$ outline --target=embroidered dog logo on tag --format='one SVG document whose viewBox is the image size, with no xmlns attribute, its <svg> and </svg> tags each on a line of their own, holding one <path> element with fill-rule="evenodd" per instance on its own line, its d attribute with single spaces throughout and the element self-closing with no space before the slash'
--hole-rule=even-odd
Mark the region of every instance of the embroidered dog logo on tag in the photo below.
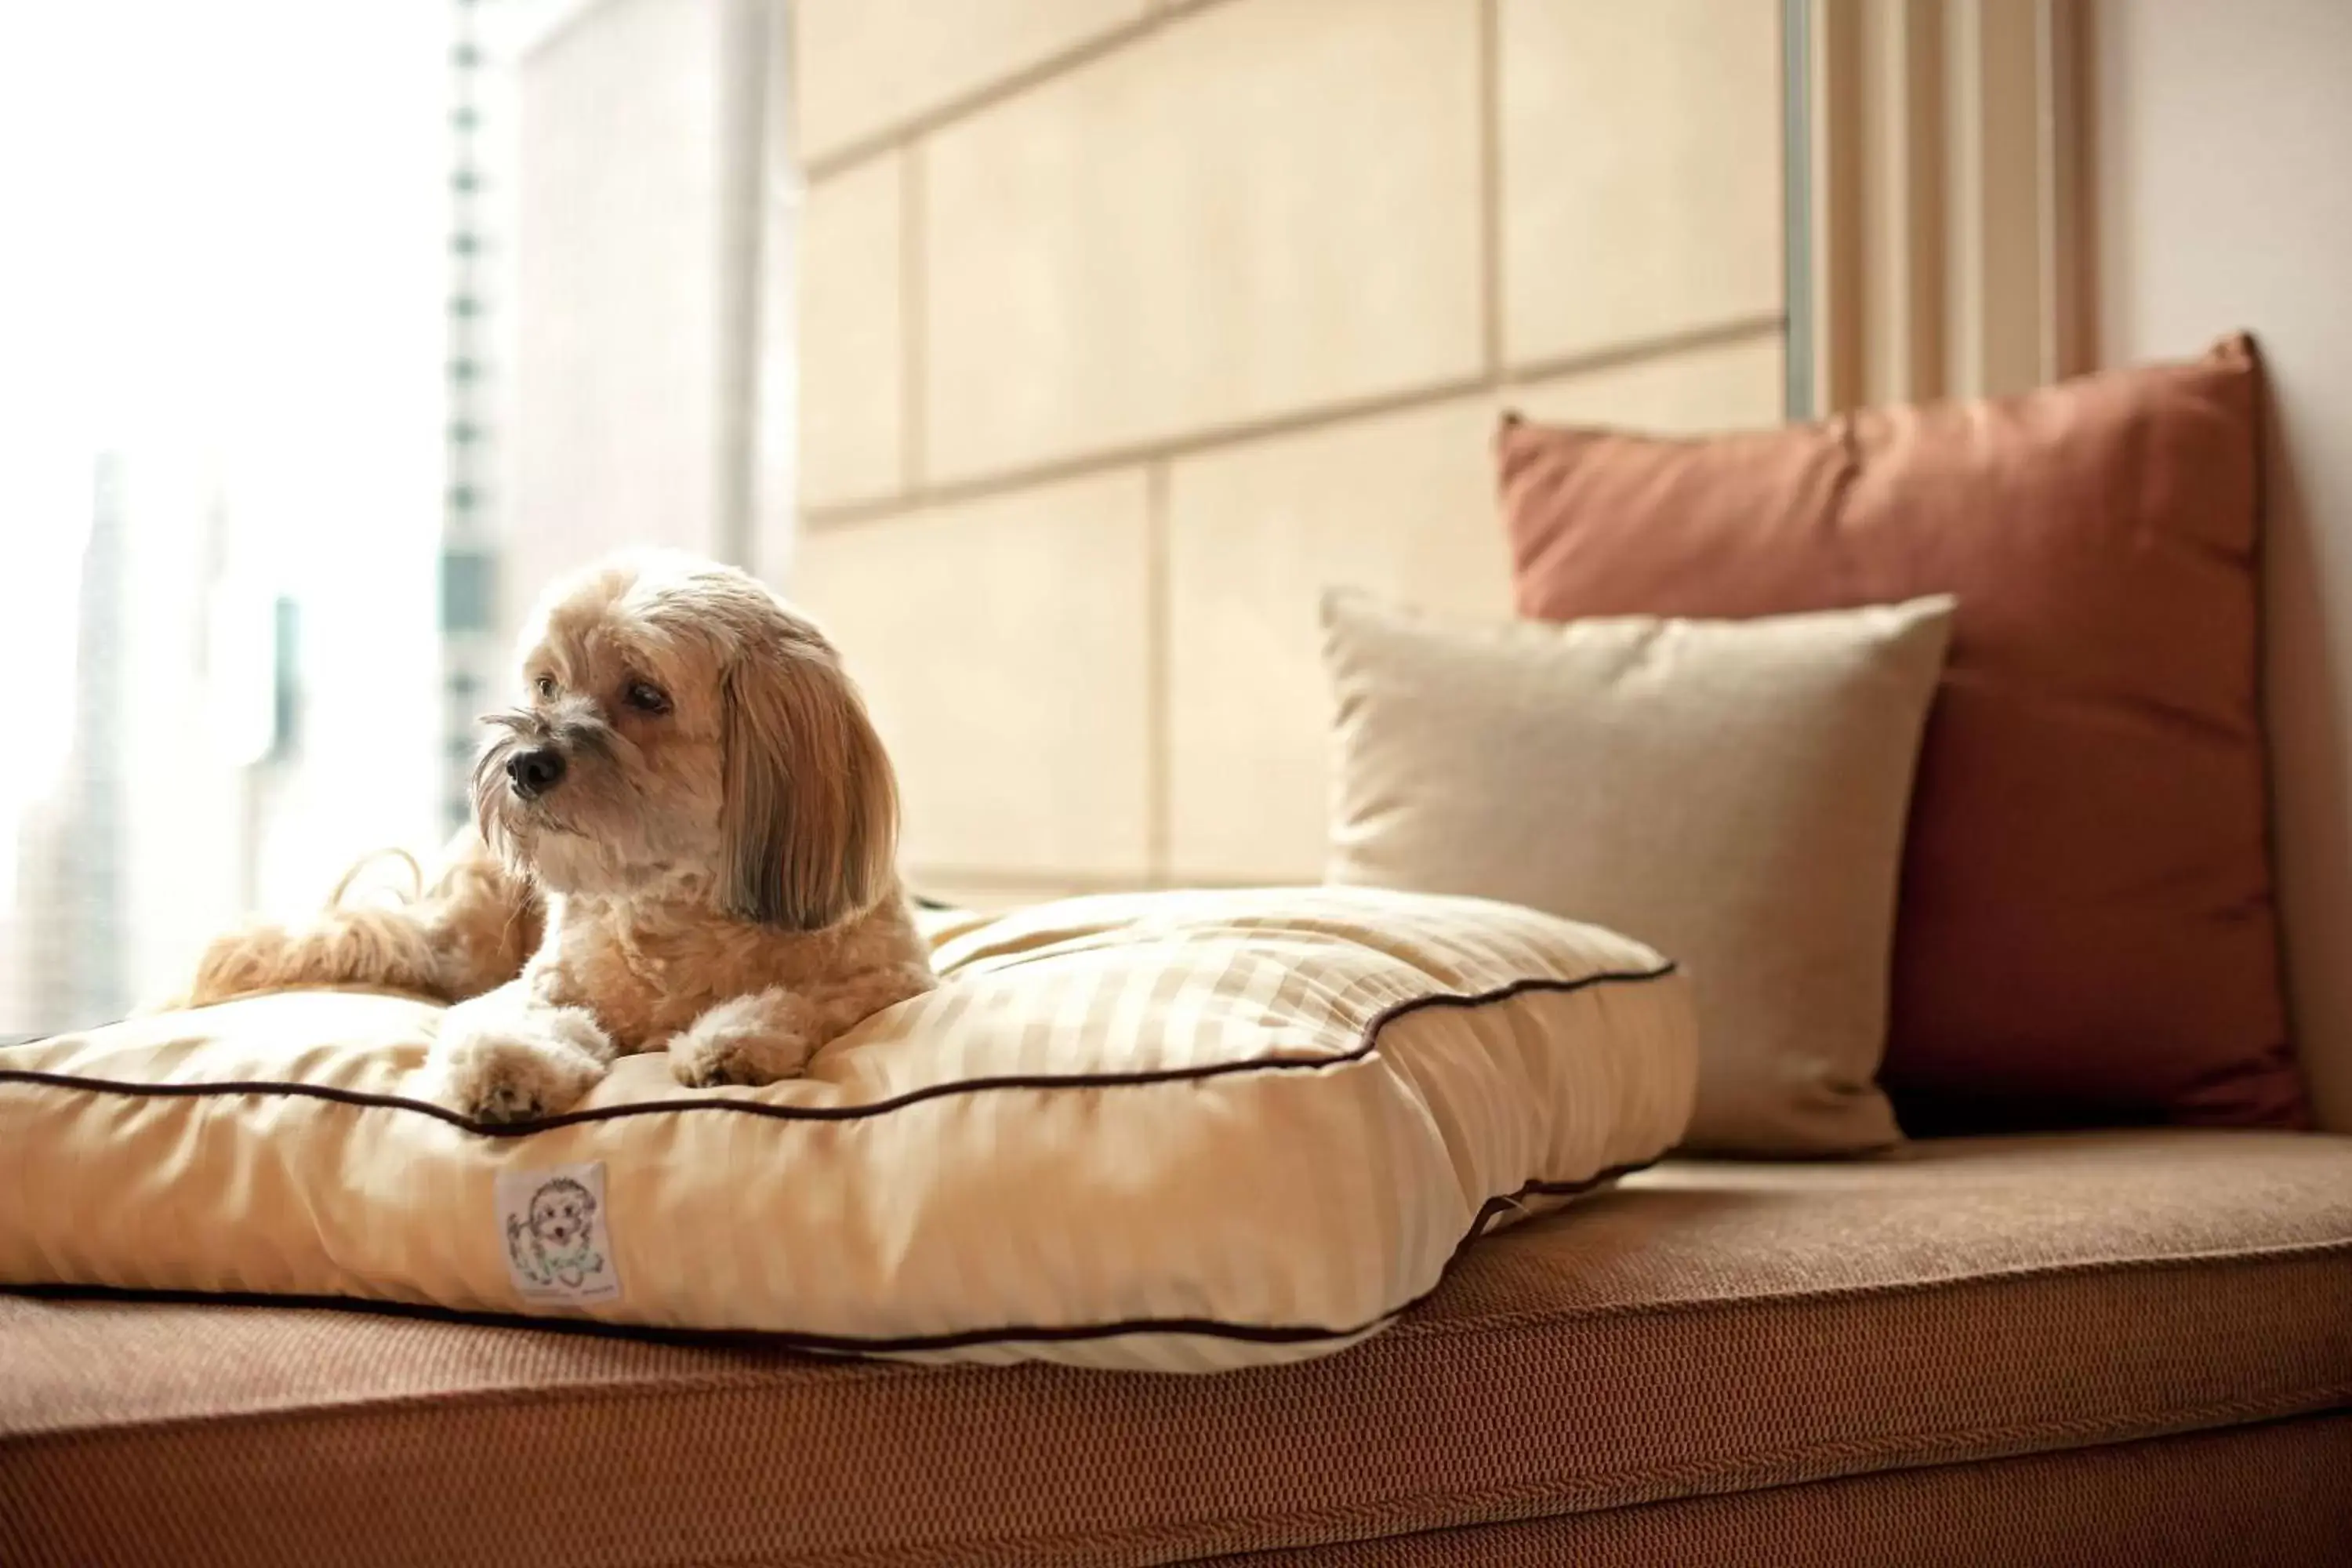
<svg viewBox="0 0 2352 1568">
<path fill-rule="evenodd" d="M 581 1303 L 616 1300 L 622 1291 L 613 1256 L 604 1202 L 603 1164 L 599 1163 L 532 1171 L 501 1171 L 497 1181 L 497 1198 L 511 1279 L 527 1300 Z"/>
</svg>

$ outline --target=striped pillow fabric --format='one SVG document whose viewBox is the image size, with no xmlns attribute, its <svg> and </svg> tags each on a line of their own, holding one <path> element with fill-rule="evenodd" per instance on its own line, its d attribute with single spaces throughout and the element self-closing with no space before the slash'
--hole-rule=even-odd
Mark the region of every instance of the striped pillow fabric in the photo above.
<svg viewBox="0 0 2352 1568">
<path fill-rule="evenodd" d="M 624 1058 L 581 1106 L 533 1123 L 480 1126 L 431 1100 L 427 1058 L 438 1009 L 413 1000 L 337 992 L 271 994 L 0 1050 L 0 1282 L 392 1301 L 464 1314 L 557 1316 L 676 1330 L 755 1331 L 822 1352 L 1197 1372 L 1326 1354 L 1378 1331 L 1433 1288 L 1466 1241 L 1658 1157 L 1682 1135 L 1696 1079 L 1694 1026 L 1684 979 L 1658 952 L 1607 931 L 1480 900 L 1321 889 L 1103 897 L 1044 906 L 1000 920 L 937 921 L 941 988 L 885 1011 L 821 1053 L 804 1079 L 758 1089 L 685 1089 L 657 1054 Z"/>
</svg>

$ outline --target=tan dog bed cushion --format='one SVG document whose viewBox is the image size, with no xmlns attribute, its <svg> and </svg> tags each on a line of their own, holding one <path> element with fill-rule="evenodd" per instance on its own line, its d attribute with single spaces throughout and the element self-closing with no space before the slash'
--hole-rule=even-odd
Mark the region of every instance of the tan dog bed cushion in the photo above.
<svg viewBox="0 0 2352 1568">
<path fill-rule="evenodd" d="M 410 999 L 332 991 L 259 997 L 0 1050 L 0 1283 L 362 1299 L 482 1313 L 579 1317 L 616 1324 L 777 1333 L 814 1350 L 1196 1372 L 1314 1356 L 1373 1334 L 1431 1289 L 1466 1241 L 1656 1158 L 1681 1136 L 1693 1100 L 1696 1053 L 1685 983 L 1658 953 L 1607 931 L 1484 900 L 1338 889 L 1102 897 L 936 925 L 942 988 L 879 1014 L 819 1055 L 804 1079 L 761 1089 L 687 1089 L 658 1054 L 625 1058 L 579 1108 L 531 1124 L 480 1127 L 435 1101 L 427 1056 L 439 1009 Z"/>
</svg>

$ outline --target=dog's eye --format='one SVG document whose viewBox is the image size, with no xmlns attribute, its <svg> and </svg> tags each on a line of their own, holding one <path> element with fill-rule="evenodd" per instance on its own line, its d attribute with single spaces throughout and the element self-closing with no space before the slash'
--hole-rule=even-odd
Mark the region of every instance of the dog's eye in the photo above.
<svg viewBox="0 0 2352 1568">
<path fill-rule="evenodd" d="M 670 703 L 665 693 L 650 684 L 643 681 L 634 681 L 625 690 L 625 700 L 631 708 L 648 714 L 659 714 L 667 711 Z"/>
<path fill-rule="evenodd" d="M 543 700 L 551 700 L 557 695 L 557 684 L 551 677 L 543 675 L 537 678 L 534 682 L 534 689 L 538 696 Z"/>
</svg>

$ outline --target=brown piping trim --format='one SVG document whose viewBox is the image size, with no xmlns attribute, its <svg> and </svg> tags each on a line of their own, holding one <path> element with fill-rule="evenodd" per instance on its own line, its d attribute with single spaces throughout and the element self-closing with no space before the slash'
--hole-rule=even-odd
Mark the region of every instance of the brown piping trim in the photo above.
<svg viewBox="0 0 2352 1568">
<path fill-rule="evenodd" d="M 800 515 L 805 529 L 814 531 L 898 517 L 924 508 L 977 500 L 1153 462 L 1186 458 L 1262 439 L 1310 433 L 1360 419 L 1414 410 L 1484 393 L 1503 393 L 1570 376 L 1641 364 L 1690 353 L 1758 341 L 1785 331 L 1785 317 L 1776 311 L 1603 349 L 1532 362 L 1488 374 L 1454 377 L 1404 391 L 1319 405 L 1287 414 L 1213 426 L 1181 436 L 1104 448 L 971 478 L 914 487 L 899 495 L 803 505 Z"/>
<path fill-rule="evenodd" d="M 327 1295 L 276 1295 L 48 1284 L 0 1286 L 0 1293 L 47 1299 L 89 1299 L 227 1305 L 355 1309 L 385 1314 L 492 1326 L 547 1328 L 613 1337 L 699 1344 L 747 1344 L 827 1353 L 919 1353 L 1011 1342 L 1076 1342 L 1145 1334 L 1183 1335 L 1252 1343 L 1289 1344 L 1356 1339 L 1380 1331 L 1433 1297 L 1470 1244 L 1484 1235 L 1496 1218 L 1529 1196 L 1574 1197 L 1655 1163 L 1644 1161 L 1611 1167 L 1584 1179 L 1565 1182 L 1534 1181 L 1486 1201 L 1429 1289 L 1358 1326 L 1344 1329 L 1297 1324 L 1253 1324 L 1195 1317 L 1134 1318 L 1097 1324 L 1025 1325 L 901 1337 L 840 1336 L 786 1331 L 702 1330 L 634 1325 L 581 1319 L 544 1318 Z"/>
<path fill-rule="evenodd" d="M 1007 1076 L 935 1086 L 867 1106 L 831 1108 L 775 1106 L 735 1100 L 685 1100 L 569 1112 L 524 1123 L 483 1124 L 431 1102 L 292 1083 L 133 1084 L 23 1069 L 0 1069 L 0 1080 L 138 1098 L 204 1098 L 247 1094 L 313 1099 L 366 1108 L 405 1110 L 488 1137 L 522 1136 L 567 1125 L 693 1110 L 718 1110 L 791 1121 L 850 1121 L 874 1117 L 931 1099 L 1005 1089 L 1108 1088 L 1195 1080 L 1254 1071 L 1319 1069 L 1374 1055 L 1381 1032 L 1399 1018 L 1433 1007 L 1475 1008 L 1531 993 L 1569 994 L 1606 984 L 1643 984 L 1674 974 L 1677 965 L 1670 962 L 1650 971 L 1604 971 L 1570 980 L 1527 978 L 1482 993 L 1433 994 L 1406 999 L 1375 1014 L 1350 1051 L 1322 1058 L 1259 1058 L 1135 1073 Z M 657 1330 L 594 1321 L 486 1313 L 328 1296 L 266 1296 L 61 1285 L 0 1285 L 0 1293 L 368 1308 L 377 1311 L 478 1322 L 563 1327 L 625 1335 L 749 1341 L 815 1352 L 855 1353 L 922 1352 L 1006 1342 L 1070 1342 L 1150 1333 L 1191 1335 L 1258 1343 L 1301 1343 L 1360 1337 L 1379 1331 L 1433 1295 L 1469 1245 L 1486 1233 L 1495 1220 L 1528 1196 L 1574 1196 L 1654 1163 L 1646 1161 L 1609 1168 L 1591 1177 L 1564 1182 L 1538 1179 L 1485 1201 L 1429 1289 L 1360 1326 L 1340 1329 L 1289 1324 L 1259 1325 L 1196 1318 L 1132 1319 L 1106 1324 L 1029 1325 L 890 1339 L 773 1331 Z"/>
<path fill-rule="evenodd" d="M 777 1331 L 657 1330 L 597 1321 L 487 1313 L 329 1296 L 268 1296 L 58 1285 L 0 1286 L 0 1294 L 359 1307 L 388 1313 L 488 1323 L 560 1327 L 632 1337 L 675 1337 L 697 1342 L 744 1341 L 817 1352 L 854 1353 L 920 1352 L 1004 1342 L 1068 1342 L 1149 1333 L 1181 1334 L 1259 1343 L 1299 1343 L 1360 1337 L 1383 1328 L 1434 1294 L 1468 1246 L 1486 1233 L 1496 1219 L 1528 1196 L 1574 1196 L 1654 1163 L 1644 1161 L 1609 1168 L 1590 1177 L 1565 1182 L 1538 1179 L 1485 1201 L 1430 1289 L 1357 1328 L 1233 1323 L 1197 1318 L 1131 1319 L 1106 1324 L 1017 1326 L 929 1336 L 877 1339 Z M 1529 993 L 1568 994 L 1605 984 L 1651 982 L 1676 973 L 1671 961 L 1651 971 L 1598 973 L 1570 980 L 1528 978 L 1484 993 L 1434 994 L 1407 999 L 1374 1015 L 1349 1052 L 1325 1058 L 1262 1058 L 1138 1073 L 1018 1077 L 963 1080 L 858 1108 L 793 1108 L 729 1100 L 688 1100 L 572 1112 L 523 1124 L 485 1125 L 431 1103 L 309 1085 L 254 1083 L 136 1085 L 21 1069 L 0 1069 L 0 1079 L 135 1097 L 198 1098 L 251 1093 L 316 1099 L 363 1107 L 407 1110 L 488 1136 L 518 1136 L 580 1122 L 690 1110 L 722 1110 L 793 1121 L 863 1119 L 946 1095 L 1010 1088 L 1121 1087 L 1204 1079 L 1257 1070 L 1318 1069 L 1370 1057 L 1384 1028 L 1399 1018 L 1430 1007 L 1476 1008 Z"/>
<path fill-rule="evenodd" d="M 705 1110 L 788 1121 L 850 1121 L 872 1119 L 933 1100 L 1005 1090 L 1126 1088 L 1202 1080 L 1249 1073 L 1324 1069 L 1372 1057 L 1381 1032 L 1398 1018 L 1430 1007 L 1475 1008 L 1531 993 L 1569 994 L 1603 984 L 1639 984 L 1663 979 L 1677 970 L 1671 961 L 1651 971 L 1602 971 L 1571 980 L 1528 977 L 1481 994 L 1433 994 L 1406 999 L 1379 1012 L 1364 1027 L 1357 1044 L 1345 1052 L 1319 1058 L 1259 1058 L 1129 1072 L 1003 1075 L 926 1086 L 889 1099 L 856 1106 L 791 1106 L 733 1099 L 688 1099 L 586 1109 L 512 1123 L 482 1122 L 430 1101 L 311 1084 L 261 1080 L 236 1080 L 210 1083 L 136 1083 L 22 1068 L 0 1069 L 0 1083 L 16 1082 L 117 1097 L 195 1099 L 255 1095 L 312 1100 L 362 1108 L 405 1110 L 486 1137 L 516 1138 L 574 1125 Z"/>
</svg>

